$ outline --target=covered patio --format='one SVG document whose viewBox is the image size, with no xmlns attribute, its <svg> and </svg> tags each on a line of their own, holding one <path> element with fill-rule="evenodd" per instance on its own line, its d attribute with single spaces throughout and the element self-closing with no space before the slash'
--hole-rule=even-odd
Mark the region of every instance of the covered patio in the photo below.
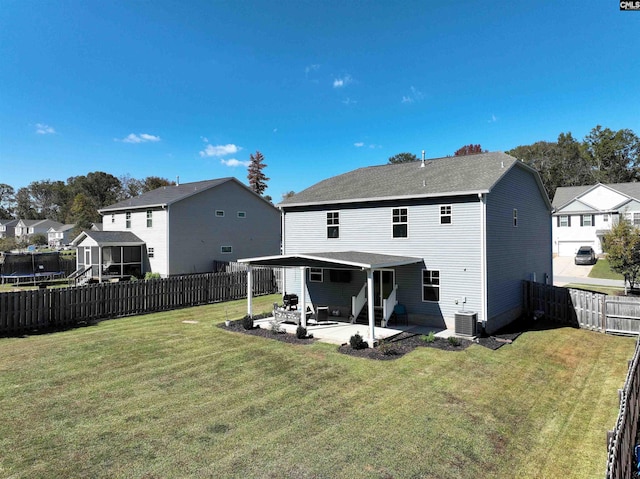
<svg viewBox="0 0 640 479">
<path fill-rule="evenodd" d="M 423 262 L 422 258 L 398 256 L 354 251 L 345 252 L 303 253 L 241 259 L 237 261 L 248 265 L 247 314 L 253 317 L 252 301 L 253 297 L 252 266 L 265 266 L 300 269 L 301 284 L 296 311 L 300 311 L 296 321 L 314 335 L 319 334 L 323 331 L 336 331 L 340 328 L 331 329 L 323 326 L 338 326 L 338 324 L 324 325 L 322 322 L 315 325 L 307 323 L 307 306 L 318 307 L 307 303 L 307 270 L 311 268 L 320 269 L 363 271 L 366 275 L 366 281 L 359 293 L 351 298 L 351 317 L 356 318 L 366 305 L 368 325 L 340 322 L 339 327 L 346 331 L 360 332 L 363 328 L 367 330 L 360 333 L 372 347 L 377 340 L 400 333 L 401 329 L 385 328 L 396 304 L 397 285 L 391 283 L 379 307 L 382 311 L 381 327 L 376 328 L 374 302 L 366 299 L 375 297 L 374 276 L 378 273 L 395 267 Z M 292 325 L 295 333 L 296 325 Z"/>
<path fill-rule="evenodd" d="M 337 321 L 328 321 L 330 322 L 310 323 L 307 324 L 307 333 L 319 341 L 337 345 L 341 345 L 349 342 L 350 338 L 357 333 L 364 337 L 367 326 L 362 324 L 354 324 Z M 455 335 L 453 331 L 434 327 L 413 325 L 399 325 L 392 328 L 386 327 L 375 327 L 376 341 L 384 340 L 395 336 L 403 332 L 408 332 L 418 334 L 427 334 L 433 331 L 437 337 L 446 338 Z M 271 325 L 272 317 L 254 320 L 254 324 L 264 329 L 268 329 Z M 281 323 L 280 326 L 284 331 L 290 334 L 295 334 L 297 325 L 289 323 Z"/>
</svg>

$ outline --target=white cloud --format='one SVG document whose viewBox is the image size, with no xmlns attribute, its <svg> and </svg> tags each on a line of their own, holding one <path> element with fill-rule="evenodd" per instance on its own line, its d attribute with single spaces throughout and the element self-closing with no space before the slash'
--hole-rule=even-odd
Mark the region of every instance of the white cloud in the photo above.
<svg viewBox="0 0 640 479">
<path fill-rule="evenodd" d="M 413 86 L 411 86 L 410 89 L 411 90 L 409 95 L 403 95 L 402 98 L 401 102 L 411 104 L 415 102 L 420 101 L 424 98 L 424 94 Z"/>
<path fill-rule="evenodd" d="M 357 104 L 357 101 L 352 99 L 348 97 L 346 99 L 342 101 L 343 104 L 348 105 Z"/>
<path fill-rule="evenodd" d="M 36 126 L 36 133 L 39 134 L 45 135 L 46 134 L 54 134 L 56 130 L 52 127 L 48 125 L 40 123 L 38 123 L 34 126 Z"/>
<path fill-rule="evenodd" d="M 491 123 L 495 123 L 497 121 L 497 117 L 493 114 L 491 115 L 491 119 L 487 122 Z"/>
<path fill-rule="evenodd" d="M 207 144 L 204 150 L 200 151 L 199 153 L 201 157 L 217 157 L 224 156 L 230 154 L 234 154 L 241 150 L 241 148 L 234 144 L 219 145 L 215 145 Z"/>
<path fill-rule="evenodd" d="M 305 67 L 305 75 L 307 75 L 312 72 L 318 71 L 320 69 L 320 65 L 318 64 L 312 64 Z"/>
<path fill-rule="evenodd" d="M 341 88 L 353 82 L 353 80 L 351 76 L 347 74 L 343 77 L 334 79 L 333 83 L 333 87 L 336 88 Z"/>
<path fill-rule="evenodd" d="M 362 147 L 364 146 L 364 142 L 357 142 L 353 144 L 355 145 L 354 146 L 358 148 Z"/>
<path fill-rule="evenodd" d="M 114 141 L 119 141 L 127 143 L 134 143 L 134 144 L 150 142 L 157 142 L 161 141 L 160 137 L 155 135 L 146 134 L 146 133 L 139 134 L 135 134 L 131 133 L 126 137 L 120 140 L 116 139 Z"/>
<path fill-rule="evenodd" d="M 221 162 L 223 164 L 230 167 L 236 167 L 241 166 L 248 167 L 250 163 L 249 161 L 242 161 L 235 159 L 230 159 L 228 160 L 222 159 Z"/>
</svg>

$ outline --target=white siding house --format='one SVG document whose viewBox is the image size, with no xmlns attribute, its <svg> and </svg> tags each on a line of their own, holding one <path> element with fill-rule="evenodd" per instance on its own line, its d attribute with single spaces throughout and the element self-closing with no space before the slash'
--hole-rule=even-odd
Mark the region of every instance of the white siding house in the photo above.
<svg viewBox="0 0 640 479">
<path fill-rule="evenodd" d="M 488 332 L 493 332 L 517 318 L 522 313 L 522 279 L 548 282 L 552 275 L 550 204 L 537 172 L 514 158 L 503 153 L 487 153 L 462 157 L 449 157 L 418 162 L 362 168 L 322 181 L 280 203 L 283 226 L 283 254 L 278 258 L 250 258 L 242 260 L 254 265 L 271 264 L 298 266 L 286 272 L 286 292 L 301 292 L 305 282 L 305 304 L 328 305 L 330 309 L 349 308 L 362 294 L 375 299 L 367 302 L 369 323 L 376 312 L 384 324 L 394 304 L 404 304 L 413 323 L 453 328 L 456 313 L 474 311 Z"/>
<path fill-rule="evenodd" d="M 561 187 L 557 189 L 553 202 L 554 211 L 552 219 L 553 253 L 559 256 L 574 256 L 580 246 L 591 246 L 597 254 L 603 254 L 602 238 L 622 216 L 634 224 L 640 226 L 640 183 L 599 184 L 593 185 L 570 187 Z"/>
<path fill-rule="evenodd" d="M 99 233 L 130 233 L 132 237 L 122 237 L 132 244 L 139 240 L 143 245 L 141 274 L 148 272 L 157 272 L 163 277 L 212 271 L 214 261 L 234 261 L 243 256 L 277 254 L 280 250 L 280 219 L 278 209 L 234 178 L 224 178 L 170 186 L 165 186 L 99 210 L 103 218 L 102 231 L 79 236 L 74 242 L 81 249 L 87 241 L 87 247 L 97 247 L 102 237 Z M 116 236 L 109 235 L 109 248 L 115 247 Z M 99 257 L 93 254 L 92 261 Z"/>
</svg>

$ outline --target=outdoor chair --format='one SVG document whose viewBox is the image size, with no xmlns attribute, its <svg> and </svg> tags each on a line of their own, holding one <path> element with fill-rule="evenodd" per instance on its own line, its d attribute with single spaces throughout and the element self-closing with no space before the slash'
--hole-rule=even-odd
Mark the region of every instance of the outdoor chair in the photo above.
<svg viewBox="0 0 640 479">
<path fill-rule="evenodd" d="M 408 314 L 405 306 L 399 303 L 394 306 L 392 318 L 397 325 L 402 320 L 408 327 Z"/>
</svg>

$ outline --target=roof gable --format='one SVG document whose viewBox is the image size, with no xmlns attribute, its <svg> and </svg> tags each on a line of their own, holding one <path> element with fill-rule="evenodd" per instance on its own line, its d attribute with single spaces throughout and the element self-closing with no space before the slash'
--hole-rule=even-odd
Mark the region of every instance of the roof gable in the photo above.
<svg viewBox="0 0 640 479">
<path fill-rule="evenodd" d="M 304 205 L 367 201 L 386 199 L 456 196 L 489 192 L 509 170 L 517 165 L 535 173 L 540 189 L 544 190 L 536 172 L 513 157 L 501 152 L 494 152 L 457 157 L 449 157 L 397 164 L 366 167 L 351 171 L 322 181 L 281 202 L 279 206 L 284 207 Z"/>
<path fill-rule="evenodd" d="M 598 210 L 578 200 L 574 200 L 562 208 L 557 211 L 558 214 L 563 214 L 569 212 L 597 212 Z"/>
<path fill-rule="evenodd" d="M 229 181 L 237 181 L 234 177 L 223 178 L 189 183 L 185 183 L 178 185 L 164 186 L 132 198 L 127 199 L 109 206 L 99 209 L 99 213 L 128 209 L 132 209 L 155 206 L 166 206 L 207 190 Z"/>
</svg>

